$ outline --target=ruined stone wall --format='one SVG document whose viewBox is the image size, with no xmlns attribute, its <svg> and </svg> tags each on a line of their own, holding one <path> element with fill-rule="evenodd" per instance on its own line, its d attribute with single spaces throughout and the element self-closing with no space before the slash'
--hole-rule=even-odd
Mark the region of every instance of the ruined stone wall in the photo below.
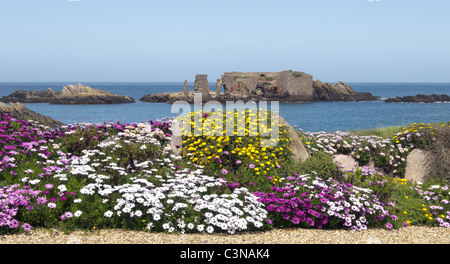
<svg viewBox="0 0 450 264">
<path fill-rule="evenodd" d="M 202 94 L 209 93 L 210 89 L 209 83 L 207 79 L 207 75 L 205 74 L 197 74 L 195 77 L 194 87 L 194 91 L 198 93 L 204 93 Z"/>
<path fill-rule="evenodd" d="M 275 87 L 277 88 L 278 95 L 279 94 L 285 94 L 289 92 L 289 84 L 288 79 L 290 75 L 289 76 L 289 71 L 284 71 L 279 74 L 280 75 Z"/>
<path fill-rule="evenodd" d="M 306 73 L 301 73 L 301 76 L 296 76 L 291 74 L 289 77 L 289 89 L 288 91 L 290 95 L 298 97 L 299 100 L 312 100 L 314 91 L 313 88 L 313 79 L 312 75 L 304 74 Z"/>
<path fill-rule="evenodd" d="M 253 95 L 276 96 L 284 96 L 291 95 L 301 100 L 312 100 L 313 92 L 313 76 L 302 72 L 282 71 L 283 72 L 227 72 L 222 75 L 222 80 L 226 94 L 239 95 L 244 95 L 248 96 Z"/>
</svg>

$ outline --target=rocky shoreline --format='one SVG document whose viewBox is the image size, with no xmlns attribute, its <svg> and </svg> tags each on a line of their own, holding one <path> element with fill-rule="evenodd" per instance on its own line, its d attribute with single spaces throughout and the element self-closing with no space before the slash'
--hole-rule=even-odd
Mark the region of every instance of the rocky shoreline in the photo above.
<svg viewBox="0 0 450 264">
<path fill-rule="evenodd" d="M 62 92 L 53 91 L 50 87 L 45 91 L 30 91 L 18 90 L 7 96 L 0 97 L 0 102 L 9 103 L 38 103 L 61 104 L 111 104 L 132 103 L 136 102 L 132 97 L 114 94 L 109 92 L 96 89 L 80 84 L 75 85 L 68 85 L 63 87 Z"/>
</svg>

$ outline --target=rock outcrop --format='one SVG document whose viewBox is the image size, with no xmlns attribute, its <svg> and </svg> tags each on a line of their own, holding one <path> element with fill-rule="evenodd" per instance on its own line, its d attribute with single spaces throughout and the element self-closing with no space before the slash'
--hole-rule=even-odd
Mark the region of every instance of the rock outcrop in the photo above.
<svg viewBox="0 0 450 264">
<path fill-rule="evenodd" d="M 349 85 L 341 81 L 336 84 L 326 83 L 317 80 L 313 82 L 314 93 L 313 94 L 313 101 L 375 101 L 380 99 L 380 97 L 372 95 L 371 93 L 365 92 L 357 92 L 352 89 Z"/>
<path fill-rule="evenodd" d="M 41 124 L 45 126 L 47 126 L 51 128 L 56 128 L 63 125 L 64 124 L 60 122 L 49 117 L 39 114 L 25 107 L 23 104 L 19 103 L 10 103 L 10 105 L 6 105 L 5 103 L 0 102 L 0 112 L 3 113 L 8 113 L 14 116 L 15 118 L 26 121 L 30 120 L 37 121 Z"/>
<path fill-rule="evenodd" d="M 28 91 L 18 90 L 7 96 L 0 98 L 0 102 L 10 103 L 8 102 L 33 103 L 67 104 L 111 104 L 132 103 L 136 102 L 132 97 L 119 95 L 85 86 L 81 84 L 69 85 L 63 87 L 62 92 L 57 92 L 49 88 L 45 91 Z"/>
<path fill-rule="evenodd" d="M 280 116 L 280 125 L 288 127 L 288 131 L 290 139 L 291 139 L 290 143 L 290 147 L 292 151 L 294 158 L 294 160 L 298 162 L 302 162 L 309 158 L 311 156 L 310 155 L 307 150 L 304 146 L 302 141 L 299 136 L 297 132 L 285 119 Z"/>
<path fill-rule="evenodd" d="M 417 94 L 419 95 L 411 96 L 398 97 L 390 98 L 386 99 L 385 102 L 392 103 L 390 102 L 399 103 L 405 102 L 420 103 L 425 103 L 446 102 L 450 102 L 450 96 L 445 94 L 439 95 L 435 94 L 429 95 Z"/>
</svg>

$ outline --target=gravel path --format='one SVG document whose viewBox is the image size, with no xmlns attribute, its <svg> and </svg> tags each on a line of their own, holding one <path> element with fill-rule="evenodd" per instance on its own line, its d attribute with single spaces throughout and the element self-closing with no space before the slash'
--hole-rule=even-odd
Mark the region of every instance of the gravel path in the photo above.
<svg viewBox="0 0 450 264">
<path fill-rule="evenodd" d="M 35 229 L 28 234 L 0 235 L 0 244 L 450 244 L 450 228 L 410 227 L 397 230 L 371 229 L 364 231 L 332 230 L 292 229 L 281 229 L 255 233 L 242 233 L 233 235 L 223 234 L 216 235 L 204 234 L 178 234 L 151 233 L 140 231 L 106 230 L 92 232 L 78 231 L 67 234 L 55 230 Z"/>
</svg>

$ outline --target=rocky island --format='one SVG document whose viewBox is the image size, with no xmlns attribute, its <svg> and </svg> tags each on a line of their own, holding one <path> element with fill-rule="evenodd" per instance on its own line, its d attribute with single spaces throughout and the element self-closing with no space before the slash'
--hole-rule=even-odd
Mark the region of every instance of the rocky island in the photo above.
<svg viewBox="0 0 450 264">
<path fill-rule="evenodd" d="M 60 93 L 49 88 L 45 91 L 30 91 L 18 90 L 7 96 L 0 97 L 0 102 L 9 103 L 38 103 L 61 104 L 111 104 L 132 103 L 136 102 L 132 97 L 114 94 L 109 92 L 92 88 L 81 84 L 64 86 Z"/>
<path fill-rule="evenodd" d="M 209 83 L 206 74 L 199 74 L 195 76 L 194 91 L 189 91 L 187 81 L 185 81 L 184 90 L 176 93 L 162 93 L 146 95 L 139 101 L 150 102 L 161 102 L 172 103 L 176 101 L 185 101 L 193 103 L 194 93 L 202 93 L 202 101 L 215 100 L 220 102 L 233 101 L 263 101 L 276 100 L 286 102 L 339 101 L 373 101 L 381 99 L 369 93 L 355 92 L 350 86 L 343 82 L 338 82 L 337 84 L 325 83 L 317 80 L 313 81 L 313 76 L 303 72 L 293 71 L 283 71 L 281 72 L 228 72 L 223 74 L 216 82 L 216 90 L 211 92 Z"/>
<path fill-rule="evenodd" d="M 385 102 L 390 103 L 400 103 L 404 102 L 417 103 L 427 103 L 446 102 L 450 102 L 450 96 L 448 95 L 442 94 L 444 95 L 439 95 L 435 94 L 429 95 L 418 94 L 418 95 L 413 96 L 395 97 L 386 99 Z"/>
</svg>

